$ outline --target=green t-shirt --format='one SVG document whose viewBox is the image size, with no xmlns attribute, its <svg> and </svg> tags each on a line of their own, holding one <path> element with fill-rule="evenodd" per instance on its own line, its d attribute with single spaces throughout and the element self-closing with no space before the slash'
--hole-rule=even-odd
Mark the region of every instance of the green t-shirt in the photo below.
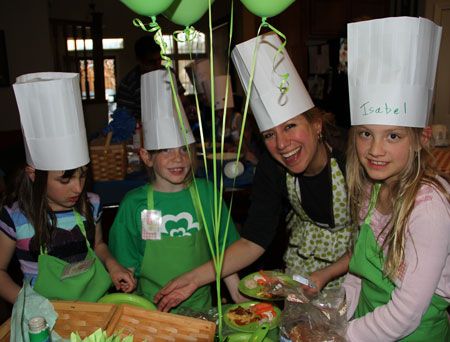
<svg viewBox="0 0 450 342">
<path fill-rule="evenodd" d="M 109 249 L 119 263 L 128 268 L 133 268 L 136 277 L 140 277 L 141 265 L 145 250 L 145 241 L 141 236 L 141 212 L 147 208 L 147 194 L 149 185 L 145 185 L 127 193 L 122 201 L 109 234 Z M 162 229 L 161 239 L 169 239 L 188 234 L 196 234 L 201 229 L 188 188 L 178 192 L 169 193 L 154 191 L 154 199 L 155 209 L 160 210 L 162 214 Z M 210 236 L 213 240 L 213 186 L 204 179 L 196 179 L 200 198 Z M 228 216 L 228 210 L 224 202 L 222 208 L 219 240 L 222 245 Z M 239 236 L 231 217 L 230 219 L 227 236 L 226 247 L 237 240 Z"/>
</svg>

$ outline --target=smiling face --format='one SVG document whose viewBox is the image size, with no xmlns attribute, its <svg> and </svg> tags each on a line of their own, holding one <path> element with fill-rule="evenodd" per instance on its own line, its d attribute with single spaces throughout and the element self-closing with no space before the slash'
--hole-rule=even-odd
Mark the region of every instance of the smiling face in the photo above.
<svg viewBox="0 0 450 342">
<path fill-rule="evenodd" d="M 359 161 L 364 168 L 371 179 L 377 181 L 382 181 L 388 184 L 397 179 L 399 175 L 408 165 L 412 151 L 412 143 L 411 136 L 407 128 L 398 126 L 374 125 L 355 126 L 356 132 L 356 149 Z"/>
<path fill-rule="evenodd" d="M 305 115 L 301 114 L 271 129 L 261 132 L 266 146 L 271 155 L 291 172 L 296 174 L 303 173 L 306 175 L 313 175 L 319 173 L 327 163 L 327 153 L 323 143 L 319 143 L 319 135 L 322 129 L 322 123 L 320 119 L 308 121 Z"/>
<path fill-rule="evenodd" d="M 48 171 L 47 184 L 47 198 L 50 208 L 54 211 L 60 211 L 69 210 L 73 208 L 79 199 L 84 187 L 86 179 L 87 167 L 78 168 L 70 177 L 64 177 L 65 171 Z"/>
<path fill-rule="evenodd" d="M 153 169 L 155 177 L 155 179 L 152 184 L 156 190 L 166 192 L 174 192 L 179 191 L 185 188 L 185 184 L 191 169 L 191 164 L 188 152 L 185 146 L 181 147 L 161 150 L 152 152 L 141 149 L 140 153 L 142 159 L 147 166 Z"/>
</svg>

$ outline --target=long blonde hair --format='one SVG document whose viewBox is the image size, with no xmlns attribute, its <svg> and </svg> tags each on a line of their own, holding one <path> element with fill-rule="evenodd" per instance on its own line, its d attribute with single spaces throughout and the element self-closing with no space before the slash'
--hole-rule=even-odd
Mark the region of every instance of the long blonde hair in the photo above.
<svg viewBox="0 0 450 342">
<path fill-rule="evenodd" d="M 384 274 L 391 279 L 395 279 L 400 266 L 403 264 L 405 256 L 405 243 L 407 232 L 407 223 L 415 204 L 415 200 L 420 187 L 425 184 L 432 186 L 438 191 L 450 202 L 450 195 L 436 177 L 438 174 L 432 164 L 433 157 L 428 147 L 423 144 L 421 139 L 423 130 L 419 128 L 406 128 L 411 141 L 408 164 L 389 188 L 391 218 L 380 234 L 386 235 L 382 248 L 388 247 L 384 268 Z M 360 218 L 361 203 L 365 203 L 370 195 L 366 192 L 372 183 L 358 159 L 356 147 L 357 127 L 351 127 L 348 140 L 346 173 L 351 215 L 353 222 L 359 222 Z"/>
</svg>

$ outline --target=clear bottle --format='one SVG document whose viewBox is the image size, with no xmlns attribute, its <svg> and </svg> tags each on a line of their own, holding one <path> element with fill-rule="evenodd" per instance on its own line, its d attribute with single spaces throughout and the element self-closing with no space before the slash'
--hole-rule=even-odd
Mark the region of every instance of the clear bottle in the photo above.
<svg viewBox="0 0 450 342">
<path fill-rule="evenodd" d="M 38 316 L 39 317 L 34 317 L 30 319 L 28 323 L 29 329 L 29 338 L 30 342 L 51 342 L 51 338 L 49 329 L 46 321 L 45 318 Z"/>
</svg>

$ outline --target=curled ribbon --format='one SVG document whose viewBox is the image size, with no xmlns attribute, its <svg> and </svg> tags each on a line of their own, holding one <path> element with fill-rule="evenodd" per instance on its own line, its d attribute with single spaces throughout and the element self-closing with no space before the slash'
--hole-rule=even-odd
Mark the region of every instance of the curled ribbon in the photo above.
<svg viewBox="0 0 450 342">
<path fill-rule="evenodd" d="M 273 70 L 281 79 L 281 81 L 278 87 L 279 89 L 282 94 L 286 94 L 289 90 L 289 73 L 282 74 L 278 74 L 275 69 L 275 68 L 277 57 L 285 48 L 287 42 L 287 38 L 284 34 L 269 23 L 267 22 L 267 18 L 263 17 L 257 34 L 258 36 L 261 30 L 261 29 L 265 27 L 276 33 L 283 41 L 281 45 L 278 48 L 274 56 L 273 61 Z"/>
<path fill-rule="evenodd" d="M 167 55 L 166 57 L 167 51 L 167 45 L 163 38 L 162 31 L 159 25 L 156 21 L 156 16 L 151 16 L 152 22 L 145 24 L 138 18 L 133 19 L 133 25 L 142 29 L 147 32 L 155 32 L 154 37 L 155 42 L 160 46 L 160 55 L 163 62 L 164 60 L 164 64 L 167 69 L 170 69 L 172 65 L 172 61 Z"/>
<path fill-rule="evenodd" d="M 183 30 L 178 30 L 173 33 L 173 38 L 178 42 L 192 42 L 196 39 L 198 35 L 198 31 L 192 26 L 187 27 Z M 182 37 L 184 38 L 180 38 L 179 35 L 179 34 L 183 33 Z"/>
</svg>

